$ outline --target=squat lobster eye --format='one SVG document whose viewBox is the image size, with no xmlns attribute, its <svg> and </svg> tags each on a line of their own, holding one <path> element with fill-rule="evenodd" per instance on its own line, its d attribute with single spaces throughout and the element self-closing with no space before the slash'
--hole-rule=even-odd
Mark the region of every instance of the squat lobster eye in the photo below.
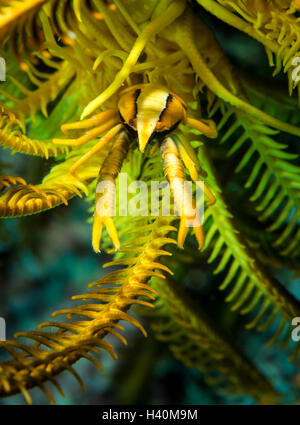
<svg viewBox="0 0 300 425">
<path fill-rule="evenodd" d="M 122 92 L 120 98 L 118 105 L 119 114 L 125 126 L 137 132 L 138 136 L 139 151 L 143 152 L 148 142 L 153 135 L 159 136 L 159 134 L 164 135 L 174 129 L 181 122 L 185 122 L 186 118 L 186 104 L 176 94 L 169 91 L 164 87 L 146 84 L 131 87 Z"/>
<path fill-rule="evenodd" d="M 104 161 L 99 174 L 98 183 L 102 184 L 103 180 L 111 184 L 106 190 L 108 196 L 105 201 L 101 195 L 97 193 L 92 236 L 92 243 L 95 251 L 99 253 L 102 228 L 104 224 L 117 250 L 120 246 L 118 235 L 113 219 L 113 211 L 115 193 L 114 184 L 133 139 L 129 137 L 131 132 L 137 133 L 139 150 L 143 152 L 149 141 L 154 136 L 161 139 L 161 153 L 165 174 L 170 183 L 175 202 L 179 207 L 181 220 L 178 235 L 178 245 L 182 248 L 189 227 L 187 223 L 191 222 L 198 242 L 199 250 L 204 244 L 204 236 L 200 219 L 197 212 L 190 214 L 194 206 L 194 201 L 187 201 L 183 191 L 185 175 L 184 166 L 188 169 L 191 179 L 197 182 L 199 178 L 200 165 L 197 157 L 188 142 L 182 139 L 177 141 L 178 147 L 171 138 L 166 136 L 181 123 L 188 125 L 199 131 L 209 138 L 217 138 L 217 132 L 215 124 L 212 120 L 198 120 L 187 116 L 187 107 L 184 101 L 177 95 L 164 87 L 151 84 L 140 84 L 126 89 L 121 92 L 118 104 L 118 109 L 105 111 L 79 122 L 64 124 L 61 130 L 66 134 L 73 130 L 88 129 L 81 137 L 69 139 L 54 139 L 53 143 L 64 144 L 75 147 L 80 146 L 97 137 L 101 136 L 97 143 L 87 152 L 70 168 L 70 172 L 76 178 L 76 170 L 98 152 L 110 143 L 112 143 L 110 151 Z M 210 204 L 215 203 L 215 198 L 204 184 L 204 191 L 209 200 Z M 182 202 L 187 202 L 187 213 Z"/>
</svg>

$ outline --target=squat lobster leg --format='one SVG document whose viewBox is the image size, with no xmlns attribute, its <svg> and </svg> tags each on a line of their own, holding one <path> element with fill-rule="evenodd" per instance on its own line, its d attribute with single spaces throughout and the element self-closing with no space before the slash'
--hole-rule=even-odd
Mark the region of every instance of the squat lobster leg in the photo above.
<svg viewBox="0 0 300 425">
<path fill-rule="evenodd" d="M 102 112 L 91 117 L 91 118 L 76 122 L 63 124 L 61 127 L 61 129 L 64 134 L 68 134 L 68 131 L 71 130 L 83 129 L 93 127 L 107 121 L 107 120 L 118 117 L 117 116 L 117 111 L 115 110 L 109 110 Z"/>
<path fill-rule="evenodd" d="M 110 236 L 114 244 L 116 250 L 119 250 L 120 244 L 116 228 L 113 220 L 113 216 L 115 197 L 115 181 L 121 169 L 124 158 L 127 156 L 129 145 L 129 140 L 126 133 L 122 132 L 114 143 L 100 170 L 97 185 L 96 201 L 92 234 L 92 245 L 95 252 L 100 252 L 100 243 L 103 223 L 105 225 Z"/>
<path fill-rule="evenodd" d="M 118 124 L 112 128 L 101 138 L 99 140 L 93 147 L 74 164 L 70 169 L 70 173 L 75 177 L 76 177 L 76 175 L 75 171 L 84 163 L 98 152 L 112 140 L 122 128 L 122 124 Z"/>
<path fill-rule="evenodd" d="M 199 180 L 199 176 L 195 162 L 193 160 L 188 154 L 185 148 L 181 142 L 179 142 L 179 147 L 181 159 L 182 159 L 185 166 L 188 170 L 193 181 L 198 182 Z M 205 195 L 209 198 L 209 202 L 207 204 L 208 206 L 212 205 L 216 202 L 216 198 L 208 188 L 206 184 L 204 183 L 203 187 Z"/>
<path fill-rule="evenodd" d="M 193 118 L 187 117 L 183 124 L 185 124 L 199 131 L 209 138 L 216 138 L 218 134 L 215 122 L 212 120 L 208 120 L 202 119 L 201 121 Z"/>
<path fill-rule="evenodd" d="M 81 146 L 91 140 L 98 136 L 105 131 L 110 129 L 116 125 L 119 121 L 119 120 L 116 113 L 116 116 L 107 121 L 99 126 L 96 127 L 88 131 L 82 136 L 76 139 L 61 139 L 57 138 L 53 139 L 53 143 L 56 144 L 62 144 L 70 146 Z M 70 125 L 68 126 L 74 125 L 73 129 L 74 128 L 80 128 L 79 125 L 81 123 L 69 123 L 71 124 L 66 124 L 65 126 Z M 64 126 L 62 126 L 62 131 L 66 132 L 66 128 L 63 129 Z M 83 126 L 82 126 L 81 128 L 87 128 Z M 77 125 L 79 126 L 75 127 L 75 124 Z M 85 121 L 89 121 L 91 120 L 87 120 Z M 96 123 L 96 121 L 93 122 Z M 88 125 L 91 126 L 91 124 Z"/>
<path fill-rule="evenodd" d="M 185 180 L 184 166 L 180 158 L 180 155 L 175 143 L 170 137 L 167 137 L 161 146 L 161 154 L 163 161 L 165 174 L 171 186 L 172 193 L 181 218 L 180 223 L 177 242 L 179 247 L 182 249 L 189 227 L 193 227 L 198 242 L 198 246 L 200 250 L 204 245 L 204 234 L 199 215 L 198 214 L 195 203 L 192 198 L 192 194 L 188 191 L 184 184 Z"/>
</svg>

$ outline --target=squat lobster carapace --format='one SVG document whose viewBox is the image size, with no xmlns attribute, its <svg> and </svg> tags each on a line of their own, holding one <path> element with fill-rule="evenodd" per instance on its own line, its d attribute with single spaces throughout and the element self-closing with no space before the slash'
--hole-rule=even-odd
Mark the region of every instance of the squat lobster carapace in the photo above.
<svg viewBox="0 0 300 425">
<path fill-rule="evenodd" d="M 115 181 L 121 169 L 123 161 L 127 154 L 130 143 L 137 141 L 140 152 L 144 152 L 148 142 L 154 137 L 161 143 L 161 154 L 165 174 L 169 182 L 180 217 L 180 222 L 178 234 L 178 246 L 182 247 L 189 227 L 193 227 L 200 250 L 204 246 L 204 236 L 201 222 L 195 207 L 194 201 L 188 197 L 184 197 L 184 202 L 189 204 L 182 207 L 183 201 L 185 176 L 184 165 L 188 170 L 193 181 L 199 181 L 199 163 L 197 163 L 196 155 L 190 155 L 186 145 L 179 138 L 175 144 L 170 134 L 182 123 L 196 129 L 209 138 L 217 138 L 217 132 L 215 124 L 212 120 L 198 120 L 187 116 L 187 107 L 185 103 L 179 96 L 162 86 L 150 84 L 140 84 L 126 89 L 121 92 L 117 110 L 110 110 L 100 113 L 82 121 L 62 125 L 62 130 L 66 135 L 70 130 L 89 129 L 82 137 L 74 139 L 54 139 L 54 143 L 65 144 L 71 146 L 80 146 L 104 133 L 97 143 L 71 167 L 70 172 L 76 177 L 76 170 L 90 158 L 113 140 L 111 148 L 99 172 L 98 183 L 104 181 L 111 183 L 105 197 L 101 194 L 96 194 L 96 204 L 93 223 L 92 240 L 93 247 L 96 252 L 100 252 L 100 242 L 103 223 L 105 225 L 116 249 L 120 248 L 120 244 L 116 228 L 113 219 L 113 211 L 115 195 L 114 186 Z M 210 204 L 215 203 L 215 198 L 205 185 L 204 188 L 205 193 L 209 199 Z M 196 211 L 190 216 L 187 211 Z M 188 222 L 193 225 L 188 227 Z"/>
</svg>

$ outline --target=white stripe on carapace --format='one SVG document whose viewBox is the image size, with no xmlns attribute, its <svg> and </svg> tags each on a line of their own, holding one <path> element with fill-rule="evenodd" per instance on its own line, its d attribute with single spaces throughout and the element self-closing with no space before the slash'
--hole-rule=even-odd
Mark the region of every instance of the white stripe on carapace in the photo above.
<svg viewBox="0 0 300 425">
<path fill-rule="evenodd" d="M 136 102 L 137 106 L 137 127 L 139 148 L 142 153 L 146 146 L 149 139 L 155 130 L 157 123 L 159 120 L 162 113 L 166 107 L 169 94 L 165 89 L 148 85 L 142 88 Z"/>
</svg>

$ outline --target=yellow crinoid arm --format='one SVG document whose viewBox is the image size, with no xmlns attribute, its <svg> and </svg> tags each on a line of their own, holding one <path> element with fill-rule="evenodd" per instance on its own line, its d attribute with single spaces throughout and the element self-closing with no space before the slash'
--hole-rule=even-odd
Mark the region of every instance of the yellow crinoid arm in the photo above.
<svg viewBox="0 0 300 425">
<path fill-rule="evenodd" d="M 2 7 L 5 6 L 1 4 L 2 9 L 0 15 L 1 16 L 0 21 L 0 33 L 3 34 L 7 27 L 13 23 L 15 23 L 23 18 L 28 14 L 35 9 L 37 9 L 43 5 L 48 0 L 28 0 L 30 1 L 16 2 L 1 2 L 7 7 Z"/>
<path fill-rule="evenodd" d="M 197 74 L 209 89 L 219 97 L 225 101 L 250 115 L 260 121 L 274 128 L 295 135 L 300 136 L 300 128 L 282 121 L 260 110 L 231 93 L 216 77 L 207 65 L 200 52 L 194 39 L 193 27 L 194 25 L 194 18 L 191 13 L 185 12 L 185 15 L 181 18 L 181 22 L 176 25 L 176 41 L 185 53 Z"/>
<path fill-rule="evenodd" d="M 161 145 L 161 154 L 163 161 L 165 175 L 169 181 L 176 205 L 181 219 L 180 222 L 177 241 L 179 247 L 183 249 L 184 242 L 189 228 L 192 227 L 194 230 L 199 249 L 202 249 L 204 245 L 204 234 L 199 215 L 194 201 L 191 194 L 185 185 L 185 180 L 186 180 L 183 163 L 181 161 L 179 152 L 173 140 L 168 136 Z"/>
<path fill-rule="evenodd" d="M 96 192 L 96 200 L 93 225 L 92 234 L 92 245 L 95 252 L 100 252 L 100 245 L 103 223 L 106 227 L 109 235 L 112 240 L 116 250 L 120 249 L 120 243 L 117 231 L 113 220 L 115 200 L 115 181 L 121 169 L 123 161 L 127 154 L 129 145 L 129 140 L 126 132 L 121 132 L 112 146 L 110 151 L 103 164 L 99 173 Z"/>
<path fill-rule="evenodd" d="M 129 75 L 133 68 L 136 64 L 141 53 L 152 37 L 167 26 L 183 13 L 185 6 L 185 0 L 174 0 L 165 11 L 162 15 L 159 16 L 151 22 L 146 27 L 138 37 L 135 42 L 123 66 L 111 84 L 96 98 L 87 105 L 82 114 L 81 118 L 84 118 L 90 114 L 100 106 L 121 87 L 125 80 Z"/>
</svg>

